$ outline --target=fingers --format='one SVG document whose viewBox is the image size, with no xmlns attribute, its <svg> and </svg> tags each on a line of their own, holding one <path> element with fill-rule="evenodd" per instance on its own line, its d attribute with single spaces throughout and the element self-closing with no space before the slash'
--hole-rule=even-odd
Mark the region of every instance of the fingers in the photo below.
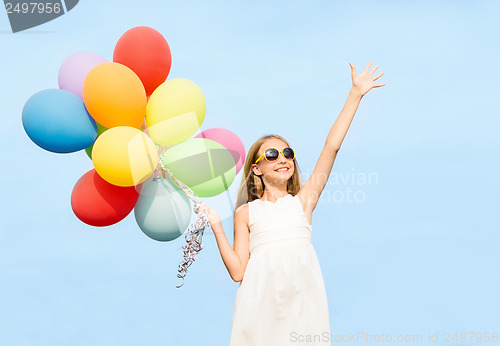
<svg viewBox="0 0 500 346">
<path fill-rule="evenodd" d="M 351 68 L 351 74 L 352 76 L 356 75 L 356 70 L 354 65 L 350 62 L 349 63 L 349 64 Z"/>
<path fill-rule="evenodd" d="M 377 80 L 379 78 L 383 75 L 383 73 L 379 73 L 373 80 Z"/>
<path fill-rule="evenodd" d="M 365 68 L 362 73 L 363 74 L 369 74 L 371 77 L 379 67 L 378 65 L 374 66 L 373 69 L 369 70 L 373 63 L 374 62 L 370 61 Z M 354 66 L 351 62 L 349 62 L 352 72 L 352 75 L 353 79 L 356 74 L 356 70 Z M 381 77 L 383 74 L 383 72 L 380 73 L 372 79 L 374 81 Z M 385 83 L 380 83 L 378 84 L 374 84 L 373 87 L 380 87 L 385 85 Z"/>
<path fill-rule="evenodd" d="M 375 71 L 379 66 L 377 64 L 369 73 L 370 75 L 374 75 L 373 74 Z"/>
<path fill-rule="evenodd" d="M 201 212 L 205 212 L 207 211 L 207 207 L 205 203 L 203 202 L 201 202 L 198 207 L 197 211 L 196 212 L 198 215 Z"/>
<path fill-rule="evenodd" d="M 363 73 L 369 72 L 368 71 L 371 66 L 373 62 L 371 61 L 370 61 L 363 71 Z"/>
</svg>

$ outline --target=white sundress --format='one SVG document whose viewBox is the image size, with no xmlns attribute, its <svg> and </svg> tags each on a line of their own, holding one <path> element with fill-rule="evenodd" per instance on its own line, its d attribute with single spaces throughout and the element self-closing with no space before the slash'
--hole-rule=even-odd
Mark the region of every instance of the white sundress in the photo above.
<svg viewBox="0 0 500 346">
<path fill-rule="evenodd" d="M 231 346 L 331 345 L 331 338 L 327 297 L 320 267 L 311 239 L 312 226 L 307 219 L 300 201 L 297 195 L 288 194 L 275 202 L 265 201 L 259 199 L 249 202 L 250 256 L 243 278 L 238 287 L 235 299 L 230 342 Z"/>
</svg>

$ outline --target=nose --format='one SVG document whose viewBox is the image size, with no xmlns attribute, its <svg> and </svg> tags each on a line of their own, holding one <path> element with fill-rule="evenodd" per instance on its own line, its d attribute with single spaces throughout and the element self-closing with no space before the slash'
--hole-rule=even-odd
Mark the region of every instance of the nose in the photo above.
<svg viewBox="0 0 500 346">
<path fill-rule="evenodd" d="M 285 163 L 287 161 L 283 154 L 284 153 L 279 153 L 278 160 L 279 163 Z"/>
</svg>

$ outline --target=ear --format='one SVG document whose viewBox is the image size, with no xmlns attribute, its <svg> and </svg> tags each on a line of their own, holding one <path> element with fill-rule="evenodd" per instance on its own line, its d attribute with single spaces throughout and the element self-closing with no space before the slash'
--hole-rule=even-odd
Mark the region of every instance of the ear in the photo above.
<svg viewBox="0 0 500 346">
<path fill-rule="evenodd" d="M 254 175 L 258 176 L 262 175 L 262 173 L 259 168 L 257 164 L 252 164 L 252 168 Z"/>
</svg>

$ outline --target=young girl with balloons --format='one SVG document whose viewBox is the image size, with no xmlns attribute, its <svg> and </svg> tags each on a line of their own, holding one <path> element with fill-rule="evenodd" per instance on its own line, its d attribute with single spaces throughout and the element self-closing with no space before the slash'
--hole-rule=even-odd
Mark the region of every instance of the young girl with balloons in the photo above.
<svg viewBox="0 0 500 346">
<path fill-rule="evenodd" d="M 327 182 L 335 159 L 362 97 L 371 89 L 385 85 L 374 83 L 383 73 L 373 76 L 377 66 L 371 69 L 371 61 L 361 73 L 357 73 L 353 64 L 349 63 L 351 69 L 352 87 L 344 107 L 328 134 L 322 151 L 312 174 L 304 184 L 300 183 L 299 170 L 294 151 L 283 137 L 273 134 L 261 137 L 252 145 L 246 157 L 237 205 L 234 215 L 234 248 L 227 240 L 218 213 L 203 202 L 198 212 L 206 212 L 224 263 L 232 279 L 240 283 L 236 294 L 230 342 L 231 346 L 306 345 L 331 344 L 330 325 L 327 298 L 322 275 L 315 251 L 311 243 L 312 215 Z"/>
</svg>

